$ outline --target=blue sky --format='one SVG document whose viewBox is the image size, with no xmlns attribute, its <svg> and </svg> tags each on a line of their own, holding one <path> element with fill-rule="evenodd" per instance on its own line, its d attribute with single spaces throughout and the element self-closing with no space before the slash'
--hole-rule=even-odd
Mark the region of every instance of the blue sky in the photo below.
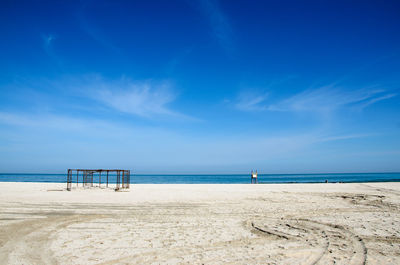
<svg viewBox="0 0 400 265">
<path fill-rule="evenodd" d="M 63 172 L 68 168 L 128 168 L 140 173 L 246 173 L 253 168 L 265 173 L 364 172 L 400 171 L 400 3 L 396 1 L 177 1 L 2 1 L 0 11 L 0 172 Z"/>
</svg>

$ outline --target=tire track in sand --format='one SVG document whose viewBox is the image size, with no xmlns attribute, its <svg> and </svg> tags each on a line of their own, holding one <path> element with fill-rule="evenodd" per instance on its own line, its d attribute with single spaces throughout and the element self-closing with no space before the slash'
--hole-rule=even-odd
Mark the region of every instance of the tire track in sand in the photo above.
<svg viewBox="0 0 400 265">
<path fill-rule="evenodd" d="M 57 264 L 57 261 L 53 258 L 53 254 L 50 248 L 52 234 L 57 232 L 59 229 L 74 223 L 91 220 L 102 216 L 97 215 L 53 215 L 42 218 L 14 223 L 13 224 L 0 227 L 0 261 L 5 262 L 5 264 Z"/>
<path fill-rule="evenodd" d="M 309 247 L 312 254 L 303 264 L 328 264 L 337 263 L 357 265 L 360 264 L 366 264 L 367 258 L 367 249 L 362 238 L 342 226 L 323 223 L 306 219 L 300 219 L 298 220 L 287 220 L 284 222 L 280 222 L 273 224 L 268 228 L 258 223 L 252 223 L 253 228 L 269 237 L 274 237 L 277 239 L 286 240 L 285 244 L 290 243 L 297 243 L 298 249 L 304 249 L 305 245 Z"/>
</svg>

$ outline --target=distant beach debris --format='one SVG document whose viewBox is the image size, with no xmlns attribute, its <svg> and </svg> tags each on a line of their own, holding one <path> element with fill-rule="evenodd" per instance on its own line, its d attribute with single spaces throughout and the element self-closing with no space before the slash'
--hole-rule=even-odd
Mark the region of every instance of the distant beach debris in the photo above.
<svg viewBox="0 0 400 265">
<path fill-rule="evenodd" d="M 110 173 L 116 175 L 116 182 L 115 191 L 118 191 L 122 189 L 129 189 L 130 185 L 130 170 L 116 169 L 68 169 L 67 180 L 67 191 L 71 191 L 72 186 L 73 178 L 76 177 L 76 187 L 80 186 L 79 185 L 79 179 L 82 179 L 82 187 L 94 187 L 94 180 L 96 176 L 98 179 L 99 187 L 101 187 L 101 181 L 102 173 L 106 180 L 106 187 L 109 187 L 109 177 Z"/>
<path fill-rule="evenodd" d="M 254 171 L 253 169 L 251 172 L 251 181 L 252 185 L 254 182 L 254 184 L 258 183 L 258 174 L 257 170 Z"/>
</svg>

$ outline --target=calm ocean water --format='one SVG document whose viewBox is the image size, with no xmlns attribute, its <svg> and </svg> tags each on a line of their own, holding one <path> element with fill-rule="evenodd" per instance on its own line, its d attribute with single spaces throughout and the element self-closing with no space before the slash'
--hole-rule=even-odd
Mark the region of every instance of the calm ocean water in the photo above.
<svg viewBox="0 0 400 265">
<path fill-rule="evenodd" d="M 330 182 L 377 182 L 400 181 L 400 173 L 329 173 L 325 174 L 258 174 L 259 183 L 319 183 L 327 181 Z M 131 183 L 152 183 L 156 184 L 181 183 L 195 184 L 206 183 L 231 183 L 235 184 L 244 183 L 250 183 L 250 174 L 213 174 L 193 175 L 169 174 L 164 175 L 160 174 L 154 175 L 133 174 L 131 177 Z M 0 182 L 66 182 L 66 174 L 34 174 L 0 173 Z M 116 180 L 115 175 L 109 175 L 109 183 L 115 183 Z M 98 183 L 98 177 L 95 177 L 94 181 Z M 104 183 L 105 179 L 103 175 L 101 182 Z M 82 180 L 80 176 L 80 182 Z M 73 181 L 76 181 L 76 177 Z"/>
</svg>

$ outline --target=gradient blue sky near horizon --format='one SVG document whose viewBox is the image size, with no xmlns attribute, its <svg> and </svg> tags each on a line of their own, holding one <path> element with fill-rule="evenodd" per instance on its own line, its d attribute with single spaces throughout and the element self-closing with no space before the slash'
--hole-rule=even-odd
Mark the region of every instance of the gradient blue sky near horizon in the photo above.
<svg viewBox="0 0 400 265">
<path fill-rule="evenodd" d="M 0 172 L 63 172 L 68 168 L 127 168 L 139 173 L 246 173 L 253 168 L 264 173 L 368 172 L 400 172 L 400 1 L 246 1 L 182 0 L 178 1 L 1 1 L 0 7 Z"/>
</svg>

